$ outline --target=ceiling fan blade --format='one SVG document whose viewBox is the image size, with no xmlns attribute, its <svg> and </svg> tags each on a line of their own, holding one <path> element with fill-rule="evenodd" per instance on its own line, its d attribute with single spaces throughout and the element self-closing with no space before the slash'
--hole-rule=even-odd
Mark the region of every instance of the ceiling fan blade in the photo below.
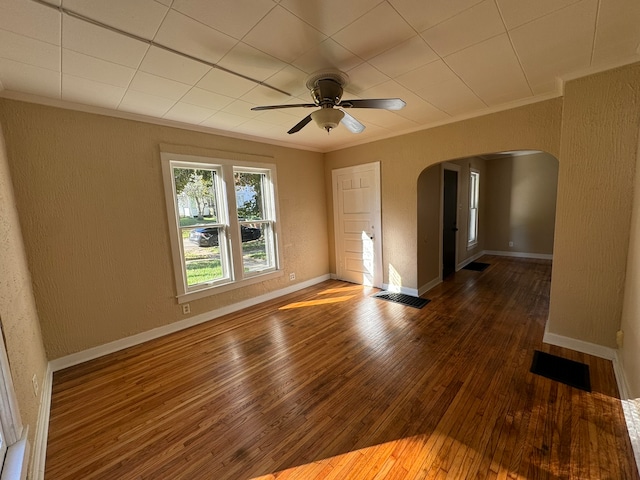
<svg viewBox="0 0 640 480">
<path fill-rule="evenodd" d="M 291 134 L 298 132 L 299 131 L 310 122 L 311 122 L 312 118 L 311 115 L 308 115 L 299 122 L 286 133 Z"/>
<path fill-rule="evenodd" d="M 339 109 L 344 112 L 344 116 L 340 122 L 350 131 L 357 134 L 362 132 L 365 128 L 365 126 L 355 118 L 342 109 Z"/>
<path fill-rule="evenodd" d="M 388 99 L 362 99 L 342 100 L 338 106 L 344 108 L 371 108 L 391 110 L 400 110 L 407 104 L 402 100 L 398 98 L 390 98 Z"/>
<path fill-rule="evenodd" d="M 261 106 L 257 106 L 250 109 L 253 111 L 257 111 L 277 109 L 292 108 L 299 108 L 301 107 L 306 108 L 313 107 L 317 107 L 317 105 L 313 104 L 284 104 L 282 105 Z"/>
</svg>

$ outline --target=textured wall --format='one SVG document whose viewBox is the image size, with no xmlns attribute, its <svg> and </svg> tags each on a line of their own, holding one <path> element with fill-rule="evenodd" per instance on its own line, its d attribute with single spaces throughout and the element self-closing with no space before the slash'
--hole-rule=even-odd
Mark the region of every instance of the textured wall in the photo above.
<svg viewBox="0 0 640 480">
<path fill-rule="evenodd" d="M 558 161 L 548 153 L 525 155 L 487 160 L 487 172 L 484 191 L 487 195 L 485 204 L 487 219 L 485 242 L 485 250 L 547 254 L 553 253 L 558 170 Z M 513 247 L 509 246 L 509 241 L 513 241 Z"/>
<path fill-rule="evenodd" d="M 622 299 L 628 250 L 633 187 L 640 122 L 640 63 L 569 82 L 565 87 L 558 185 L 558 194 L 550 311 L 548 330 L 552 333 L 614 348 L 616 347 L 615 336 L 621 321 Z"/>
<path fill-rule="evenodd" d="M 562 99 L 555 99 L 535 104 L 368 144 L 329 153 L 325 155 L 325 178 L 328 200 L 329 229 L 333 229 L 331 186 L 331 169 L 377 161 L 381 161 L 384 282 L 388 284 L 388 271 L 392 267 L 401 274 L 403 287 L 418 288 L 417 267 L 417 188 L 419 175 L 427 167 L 445 161 L 495 152 L 522 149 L 535 149 L 549 152 L 557 157 L 560 146 L 560 126 L 562 115 Z M 332 230 L 329 234 L 331 271 L 335 271 L 335 260 Z"/>
<path fill-rule="evenodd" d="M 0 129 L 0 318 L 15 391 L 23 425 L 29 427 L 30 441 L 32 445 L 35 432 L 40 400 L 34 394 L 31 379 L 35 373 L 41 386 L 44 379 L 47 365 L 38 318 L 31 287 L 31 278 L 27 265 L 20 228 L 4 145 L 2 132 Z"/>
<path fill-rule="evenodd" d="M 417 251 L 417 266 L 418 288 L 422 287 L 440 276 L 439 250 L 442 235 L 440 227 L 441 197 L 441 169 L 439 165 L 425 169 L 418 178 L 417 193 L 417 230 L 418 234 Z"/>
<path fill-rule="evenodd" d="M 623 306 L 621 328 L 624 332 L 624 339 L 620 354 L 631 398 L 640 399 L 640 261 L 640 147 L 637 156 L 635 184 L 630 237 L 629 238 L 629 248 Z"/>
<path fill-rule="evenodd" d="M 1 100 L 0 121 L 4 124 L 9 161 L 41 325 L 47 354 L 53 359 L 185 319 L 177 305 L 160 159 L 160 144 L 184 145 L 196 148 L 238 152 L 272 157 L 277 169 L 284 271 L 296 273 L 297 282 L 328 274 L 326 211 L 322 155 L 318 154 L 179 129 L 13 101 Z M 190 302 L 193 316 L 291 285 L 287 274 L 279 278 Z"/>
</svg>

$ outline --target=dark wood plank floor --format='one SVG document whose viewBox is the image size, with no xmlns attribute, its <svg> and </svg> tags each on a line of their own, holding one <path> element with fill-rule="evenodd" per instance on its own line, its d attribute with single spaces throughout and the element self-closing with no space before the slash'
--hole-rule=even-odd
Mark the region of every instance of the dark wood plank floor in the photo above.
<svg viewBox="0 0 640 480">
<path fill-rule="evenodd" d="M 549 261 L 483 257 L 491 266 L 483 272 L 462 270 L 427 294 L 432 302 L 420 310 L 370 297 L 375 291 L 335 280 L 54 374 L 54 381 L 46 466 L 46 479 L 275 479 L 282 480 L 462 478 L 521 479 L 569 478 L 578 479 L 638 479 L 610 361 L 541 344 L 548 308 L 551 265 Z M 587 393 L 528 372 L 535 348 L 589 364 L 593 391 Z"/>
</svg>

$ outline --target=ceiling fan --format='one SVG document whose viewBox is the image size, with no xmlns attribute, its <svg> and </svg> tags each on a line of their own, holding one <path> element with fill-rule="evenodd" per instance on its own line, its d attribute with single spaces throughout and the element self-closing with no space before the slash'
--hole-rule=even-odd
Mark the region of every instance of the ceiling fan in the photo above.
<svg viewBox="0 0 640 480">
<path fill-rule="evenodd" d="M 392 110 L 400 110 L 407 104 L 399 98 L 377 99 L 362 99 L 342 100 L 343 88 L 348 84 L 348 77 L 345 73 L 334 70 L 322 71 L 311 74 L 306 81 L 306 86 L 310 91 L 314 103 L 300 104 L 289 104 L 254 107 L 250 110 L 256 111 L 289 108 L 309 107 L 321 107 L 304 118 L 286 133 L 292 134 L 296 133 L 313 120 L 321 128 L 329 132 L 341 123 L 352 133 L 360 133 L 365 129 L 364 125 L 343 109 L 350 108 L 370 108 Z"/>
</svg>

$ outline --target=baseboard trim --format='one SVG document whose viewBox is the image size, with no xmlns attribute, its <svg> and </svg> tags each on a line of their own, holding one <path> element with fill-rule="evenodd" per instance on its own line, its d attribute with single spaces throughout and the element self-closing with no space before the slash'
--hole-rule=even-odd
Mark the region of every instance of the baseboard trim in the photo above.
<svg viewBox="0 0 640 480">
<path fill-rule="evenodd" d="M 42 389 L 41 398 L 34 440 L 33 453 L 29 470 L 29 480 L 44 480 L 49 421 L 52 393 L 53 373 L 50 362 L 42 383 Z"/>
<path fill-rule="evenodd" d="M 638 471 L 640 474 L 640 398 L 637 399 L 631 398 L 627 384 L 624 368 L 617 351 L 616 356 L 613 362 L 613 366 L 619 391 L 629 437 L 631 442 Z"/>
<path fill-rule="evenodd" d="M 458 271 L 464 268 L 464 267 L 480 258 L 488 252 L 485 251 L 481 251 L 466 259 L 459 263 L 456 267 L 456 271 Z"/>
<path fill-rule="evenodd" d="M 500 251 L 484 250 L 483 254 L 509 257 L 524 258 L 528 258 L 549 260 L 553 260 L 553 254 L 542 254 L 536 253 L 518 252 L 504 251 Z"/>
<path fill-rule="evenodd" d="M 617 358 L 617 352 L 615 349 L 560 335 L 549 332 L 545 327 L 543 342 L 552 345 L 559 346 L 605 359 L 613 361 Z"/>
<path fill-rule="evenodd" d="M 419 288 L 418 291 L 418 296 L 421 296 L 433 288 L 441 283 L 442 283 L 442 278 L 438 277 L 432 280 Z"/>
<path fill-rule="evenodd" d="M 49 361 L 50 369 L 54 372 L 76 365 L 158 338 L 165 336 L 240 310 L 289 294 L 328 280 L 331 276 L 327 274 L 300 283 L 240 302 L 198 315 L 147 331 L 62 357 Z"/>
<path fill-rule="evenodd" d="M 634 399 L 630 398 L 623 366 L 619 359 L 618 350 L 611 348 L 551 333 L 545 328 L 543 342 L 549 344 L 566 348 L 602 358 L 612 361 L 613 368 L 624 414 L 628 433 L 631 442 L 638 471 L 640 472 L 640 399 Z"/>
<path fill-rule="evenodd" d="M 401 293 L 412 296 L 417 297 L 419 296 L 418 289 L 395 285 L 383 284 L 383 290 L 392 292 L 397 293 Z"/>
<path fill-rule="evenodd" d="M 622 405 L 628 432 L 634 455 L 638 472 L 640 472 L 640 399 L 627 399 L 629 398 L 621 400 Z"/>
</svg>

